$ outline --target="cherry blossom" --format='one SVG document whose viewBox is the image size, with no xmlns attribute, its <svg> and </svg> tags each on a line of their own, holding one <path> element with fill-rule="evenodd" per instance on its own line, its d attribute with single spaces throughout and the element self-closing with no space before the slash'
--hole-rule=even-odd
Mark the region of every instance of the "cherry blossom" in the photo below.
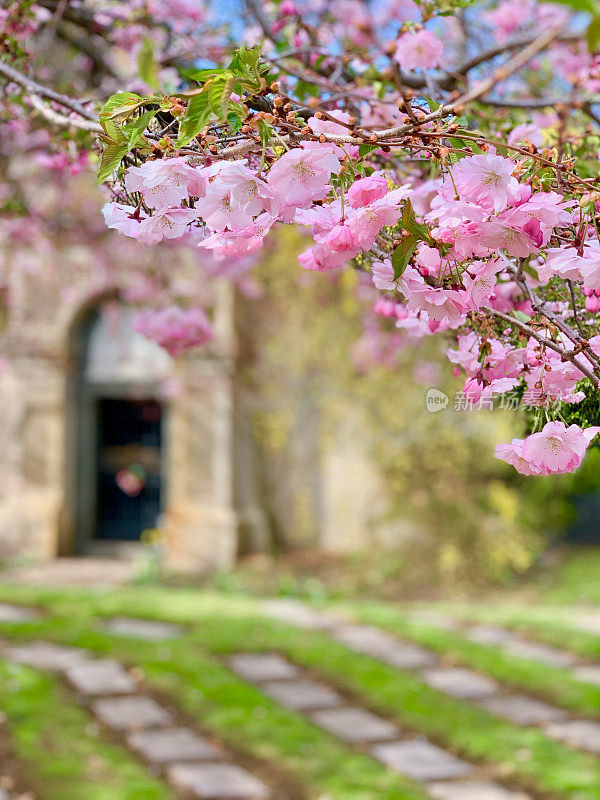
<svg viewBox="0 0 600 800">
<path fill-rule="evenodd" d="M 511 463 L 520 473 L 528 475 L 547 475 L 571 472 L 580 465 L 587 449 L 593 439 L 600 431 L 600 427 L 594 426 L 584 429 L 574 424 L 567 427 L 562 421 L 549 421 L 541 431 L 532 434 L 525 439 L 514 439 L 511 444 L 501 444 L 496 447 L 496 457 Z"/>
<path fill-rule="evenodd" d="M 148 338 L 156 342 L 172 356 L 178 356 L 187 349 L 203 345 L 210 341 L 212 337 L 212 331 L 206 314 L 201 308 L 191 308 L 186 310 L 174 306 L 155 311 L 151 310 L 140 313 L 133 319 L 133 328 Z"/>
<path fill-rule="evenodd" d="M 396 48 L 395 57 L 401 67 L 409 70 L 434 68 L 440 65 L 444 48 L 442 41 L 425 29 L 414 32 L 408 32 L 401 35 Z"/>
</svg>

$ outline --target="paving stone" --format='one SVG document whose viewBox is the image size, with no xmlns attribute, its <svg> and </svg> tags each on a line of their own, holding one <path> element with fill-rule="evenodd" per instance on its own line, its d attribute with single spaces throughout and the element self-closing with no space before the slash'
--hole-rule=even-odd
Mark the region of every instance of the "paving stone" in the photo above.
<svg viewBox="0 0 600 800">
<path fill-rule="evenodd" d="M 492 713 L 508 720 L 518 725 L 536 725 L 566 719 L 569 715 L 564 709 L 558 708 L 528 696 L 516 694 L 512 695 L 486 698 L 481 701 L 480 705 Z"/>
<path fill-rule="evenodd" d="M 462 699 L 477 699 L 495 694 L 498 689 L 497 683 L 492 679 L 466 669 L 458 667 L 425 670 L 422 674 L 423 681 L 432 687 L 449 695 Z"/>
<path fill-rule="evenodd" d="M 512 792 L 496 784 L 480 781 L 455 781 L 430 784 L 426 789 L 433 800 L 529 800 L 527 795 L 520 792 Z"/>
<path fill-rule="evenodd" d="M 37 669 L 56 670 L 64 670 L 82 663 L 89 658 L 89 652 L 81 649 L 67 647 L 45 642 L 36 642 L 9 648 L 7 652 L 8 658 L 19 663 L 28 665 Z"/>
<path fill-rule="evenodd" d="M 262 684 L 261 688 L 271 697 L 283 705 L 292 709 L 304 711 L 335 707 L 343 704 L 343 699 L 337 692 L 314 681 L 305 679 L 290 681 L 273 681 Z"/>
<path fill-rule="evenodd" d="M 232 764 L 209 763 L 211 764 L 175 764 L 168 769 L 168 777 L 177 788 L 193 792 L 195 797 L 203 799 L 217 798 L 231 800 L 258 800 L 269 797 L 270 791 L 265 784 L 240 767 Z"/>
<path fill-rule="evenodd" d="M 575 613 L 569 613 L 569 625 L 583 631 L 596 635 L 600 634 L 600 614 L 592 612 Z"/>
<path fill-rule="evenodd" d="M 377 656 L 381 653 L 394 647 L 397 642 L 395 638 L 386 632 L 373 626 L 365 625 L 343 625 L 334 630 L 332 633 L 333 638 L 357 652 Z"/>
<path fill-rule="evenodd" d="M 431 610 L 423 609 L 410 612 L 410 618 L 416 622 L 450 631 L 458 630 L 461 626 L 460 621 L 448 614 L 442 612 Z"/>
<path fill-rule="evenodd" d="M 392 666 L 398 669 L 408 670 L 419 669 L 426 667 L 432 666 L 438 662 L 438 658 L 434 653 L 423 648 L 417 645 L 401 642 L 397 642 L 393 648 L 380 654 L 379 659 Z"/>
<path fill-rule="evenodd" d="M 38 614 L 33 610 L 22 606 L 18 606 L 10 604 L 0 603 L 0 623 L 18 623 L 32 621 L 38 619 Z"/>
<path fill-rule="evenodd" d="M 507 643 L 505 650 L 513 655 L 542 663 L 549 666 L 558 667 L 566 667 L 571 666 L 575 663 L 576 659 L 572 654 L 544 644 L 515 639 Z"/>
<path fill-rule="evenodd" d="M 261 602 L 261 608 L 264 613 L 271 617 L 298 627 L 315 630 L 328 630 L 339 624 L 339 620 L 328 614 L 319 612 L 297 601 L 288 599 L 273 599 Z"/>
<path fill-rule="evenodd" d="M 429 651 L 414 644 L 400 641 L 386 632 L 374 627 L 365 625 L 346 625 L 334 630 L 333 637 L 354 651 L 373 656 L 400 669 L 417 669 L 437 663 L 437 657 Z"/>
<path fill-rule="evenodd" d="M 387 720 L 381 718 L 362 708 L 346 708 L 322 710 L 314 712 L 310 715 L 312 720 L 318 725 L 344 741 L 350 743 L 362 743 L 373 742 L 398 738 L 399 730 L 397 726 Z"/>
<path fill-rule="evenodd" d="M 105 695 L 130 693 L 135 692 L 138 688 L 137 684 L 125 669 L 119 663 L 109 660 L 90 660 L 78 664 L 67 669 L 65 674 L 78 691 L 84 694 L 93 695 Z"/>
<path fill-rule="evenodd" d="M 129 697 L 112 698 L 97 700 L 92 706 L 92 710 L 108 727 L 119 730 L 131 730 L 169 725 L 173 722 L 171 714 L 152 699 L 148 697 L 138 695 Z"/>
<path fill-rule="evenodd" d="M 108 621 L 106 627 L 109 632 L 113 634 L 133 637 L 150 641 L 160 641 L 169 639 L 181 635 L 182 631 L 181 626 L 169 623 L 157 621 L 124 617 L 116 617 Z"/>
<path fill-rule="evenodd" d="M 573 671 L 573 676 L 578 680 L 596 685 L 600 685 L 600 665 L 583 665 L 575 668 Z"/>
<path fill-rule="evenodd" d="M 545 727 L 545 731 L 550 737 L 561 741 L 574 747 L 582 749 L 594 753 L 600 753 L 600 723 L 586 720 L 569 721 L 552 723 Z"/>
<path fill-rule="evenodd" d="M 515 633 L 509 630 L 498 626 L 481 624 L 470 627 L 466 633 L 467 638 L 478 643 L 488 645 L 498 645 L 505 644 L 515 639 Z"/>
<path fill-rule="evenodd" d="M 414 740 L 380 744 L 374 746 L 371 750 L 371 754 L 390 768 L 414 780 L 431 781 L 462 777 L 467 775 L 473 770 L 471 765 L 425 740 Z"/>
<path fill-rule="evenodd" d="M 192 760 L 204 760 L 217 759 L 219 755 L 215 747 L 192 730 L 188 728 L 168 728 L 166 729 L 139 731 L 128 736 L 127 741 L 129 746 L 139 752 L 149 761 L 160 764 Z"/>
<path fill-rule="evenodd" d="M 228 662 L 231 669 L 247 681 L 258 683 L 263 681 L 292 679 L 298 677 L 300 673 L 298 668 L 279 655 L 272 653 L 241 653 L 231 657 Z"/>
</svg>

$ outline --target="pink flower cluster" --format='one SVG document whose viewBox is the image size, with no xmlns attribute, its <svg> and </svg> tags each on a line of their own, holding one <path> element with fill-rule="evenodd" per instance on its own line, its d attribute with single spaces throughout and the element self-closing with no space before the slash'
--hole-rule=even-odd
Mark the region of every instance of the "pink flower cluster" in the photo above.
<svg viewBox="0 0 600 800">
<path fill-rule="evenodd" d="M 171 356 L 176 357 L 186 350 L 206 344 L 212 339 L 212 330 L 205 312 L 200 308 L 191 308 L 186 310 L 176 306 L 156 310 L 150 310 L 139 313 L 133 320 L 133 328 L 149 339 L 155 341 L 168 352 Z"/>
</svg>

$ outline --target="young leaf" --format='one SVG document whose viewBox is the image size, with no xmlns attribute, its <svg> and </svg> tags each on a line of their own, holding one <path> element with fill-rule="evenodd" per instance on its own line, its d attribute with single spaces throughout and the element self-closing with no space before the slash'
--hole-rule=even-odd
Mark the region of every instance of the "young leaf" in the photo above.
<svg viewBox="0 0 600 800">
<path fill-rule="evenodd" d="M 412 234 L 406 237 L 403 237 L 400 243 L 393 252 L 391 259 L 394 270 L 394 280 L 400 278 L 407 266 L 412 256 L 416 249 L 418 242 L 418 238 Z"/>
<path fill-rule="evenodd" d="M 179 126 L 179 134 L 176 146 L 181 147 L 185 145 L 201 131 L 205 127 L 212 115 L 212 110 L 209 101 L 208 91 L 195 95 L 189 100 L 185 115 L 180 119 Z"/>
<path fill-rule="evenodd" d="M 118 117 L 125 118 L 135 111 L 138 107 L 146 102 L 148 102 L 149 98 L 145 98 L 133 93 L 125 92 L 114 94 L 106 103 L 100 113 L 100 122 L 104 119 L 114 119 Z"/>
<path fill-rule="evenodd" d="M 208 88 L 208 96 L 211 109 L 218 119 L 225 120 L 227 113 L 229 100 L 237 80 L 236 76 L 226 70 L 225 73 L 213 79 Z"/>
<path fill-rule="evenodd" d="M 373 151 L 379 149 L 380 145 L 376 144 L 359 144 L 359 155 L 361 158 L 364 157 Z"/>
<path fill-rule="evenodd" d="M 127 137 L 130 150 L 135 146 L 146 130 L 150 122 L 156 114 L 158 110 L 150 110 L 142 114 L 123 129 L 123 131 Z"/>
<path fill-rule="evenodd" d="M 103 183 L 115 170 L 121 161 L 130 149 L 128 144 L 113 143 L 107 146 L 102 154 L 98 171 L 98 183 Z"/>
<path fill-rule="evenodd" d="M 432 239 L 430 232 L 426 226 L 417 222 L 412 205 L 410 200 L 407 200 L 403 211 L 402 220 L 403 228 L 411 234 L 417 237 L 417 238 L 431 243 Z"/>
</svg>

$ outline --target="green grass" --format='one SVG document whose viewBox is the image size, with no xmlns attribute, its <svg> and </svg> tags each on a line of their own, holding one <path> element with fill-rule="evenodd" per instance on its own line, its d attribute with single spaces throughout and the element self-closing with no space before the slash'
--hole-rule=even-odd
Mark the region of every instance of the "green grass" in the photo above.
<svg viewBox="0 0 600 800">
<path fill-rule="evenodd" d="M 308 721 L 304 716 L 280 707 L 254 687 L 244 683 L 207 652 L 204 634 L 196 633 L 159 645 L 126 638 L 110 637 L 103 633 L 98 620 L 94 621 L 89 612 L 94 603 L 93 597 L 86 606 L 75 594 L 65 592 L 57 602 L 64 614 L 25 625 L 1 626 L 14 639 L 45 638 L 86 648 L 143 668 L 149 688 L 166 695 L 202 727 L 218 737 L 233 751 L 259 760 L 273 778 L 274 769 L 281 781 L 295 786 L 297 795 L 313 798 L 327 796 L 335 800 L 371 800 L 375 796 L 382 800 L 426 800 L 427 795 L 420 786 L 390 772 L 366 754 L 353 751 Z M 187 604 L 174 602 L 176 620 L 187 619 Z M 248 641 L 248 632 L 241 626 L 235 649 L 244 649 Z M 113 607 L 114 598 L 96 598 L 101 606 L 108 602 L 113 610 L 127 612 L 131 606 Z M 215 603 L 210 600 L 203 610 L 213 617 Z M 228 626 L 228 618 L 221 618 L 218 624 Z"/>
<path fill-rule="evenodd" d="M 241 650 L 275 650 L 340 687 L 364 706 L 397 720 L 405 730 L 422 733 L 466 759 L 491 766 L 494 774 L 517 786 L 535 791 L 539 796 L 575 800 L 598 800 L 600 796 L 600 760 L 552 741 L 536 728 L 518 728 L 469 704 L 453 699 L 423 684 L 415 676 L 394 669 L 374 659 L 351 652 L 322 633 L 300 630 L 262 617 L 251 599 L 152 587 L 128 588 L 109 593 L 37 590 L 18 586 L 11 599 L 49 604 L 56 616 L 32 624 L 2 627 L 15 638 L 40 636 L 89 648 L 97 652 L 109 654 L 129 664 L 138 663 L 146 673 L 150 686 L 169 695 L 188 713 L 240 752 L 274 763 L 307 788 L 310 798 L 326 793 L 336 800 L 422 799 L 421 789 L 389 773 L 367 756 L 350 750 L 306 721 L 302 716 L 282 709 L 231 674 L 222 663 L 225 655 Z M 190 624 L 184 636 L 160 646 L 107 636 L 98 617 L 125 612 Z"/>
<path fill-rule="evenodd" d="M 535 661 L 507 654 L 499 647 L 472 642 L 459 633 L 447 631 L 412 621 L 402 612 L 388 606 L 370 603 L 350 607 L 357 619 L 382 627 L 393 633 L 429 648 L 438 654 L 447 656 L 447 660 L 489 675 L 507 686 L 533 695 L 584 716 L 597 716 L 600 712 L 600 687 L 576 680 L 568 669 L 548 666 Z M 554 643 L 565 647 L 563 637 L 556 637 Z"/>
<path fill-rule="evenodd" d="M 7 717 L 16 756 L 27 763 L 27 779 L 43 800 L 66 800 L 70 798 L 84 800 L 174 800 L 174 796 L 161 780 L 149 776 L 144 767 L 123 748 L 104 739 L 100 733 L 89 728 L 91 719 L 87 712 L 76 705 L 74 699 L 56 676 L 35 671 L 29 668 L 0 661 L 0 707 Z"/>
</svg>

